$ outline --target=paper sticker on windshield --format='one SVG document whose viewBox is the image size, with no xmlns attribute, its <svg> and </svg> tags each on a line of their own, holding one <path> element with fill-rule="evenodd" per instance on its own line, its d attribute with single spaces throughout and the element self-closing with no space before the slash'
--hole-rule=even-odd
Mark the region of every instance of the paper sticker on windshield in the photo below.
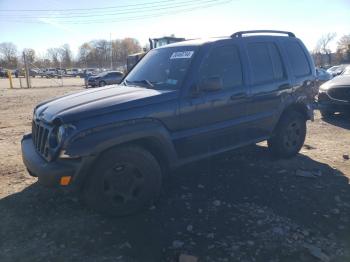
<svg viewBox="0 0 350 262">
<path fill-rule="evenodd" d="M 187 59 L 191 58 L 194 52 L 195 51 L 185 51 L 181 52 L 175 52 L 171 55 L 170 59 Z"/>
</svg>

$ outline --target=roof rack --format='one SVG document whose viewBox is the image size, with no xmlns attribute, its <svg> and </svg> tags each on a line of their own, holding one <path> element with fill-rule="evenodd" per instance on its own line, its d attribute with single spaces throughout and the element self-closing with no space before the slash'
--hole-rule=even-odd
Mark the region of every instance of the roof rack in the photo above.
<svg viewBox="0 0 350 262">
<path fill-rule="evenodd" d="M 231 38 L 237 37 L 241 37 L 245 34 L 255 34 L 266 33 L 281 34 L 285 34 L 289 36 L 290 37 L 295 37 L 295 34 L 291 32 L 286 31 L 270 30 L 252 30 L 250 31 L 240 31 L 235 33 L 231 35 Z"/>
</svg>

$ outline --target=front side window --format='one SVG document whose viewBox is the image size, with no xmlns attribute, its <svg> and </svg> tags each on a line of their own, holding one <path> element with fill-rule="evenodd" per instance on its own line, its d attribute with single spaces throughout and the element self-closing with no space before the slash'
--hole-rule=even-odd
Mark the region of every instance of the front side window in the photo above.
<svg viewBox="0 0 350 262">
<path fill-rule="evenodd" d="M 179 89 L 187 73 L 198 47 L 194 46 L 183 46 L 179 47 L 169 47 L 151 50 L 133 69 L 126 78 L 124 82 L 127 86 L 132 84 L 144 86 L 148 88 L 159 89 Z"/>
<path fill-rule="evenodd" d="M 224 46 L 220 47 L 215 47 L 211 52 L 208 57 L 204 60 L 199 71 L 199 82 L 201 82 L 208 78 L 217 77 L 221 78 L 223 85 L 223 89 L 231 89 L 237 86 L 241 86 L 243 81 L 241 63 L 238 48 L 235 46 Z"/>
</svg>

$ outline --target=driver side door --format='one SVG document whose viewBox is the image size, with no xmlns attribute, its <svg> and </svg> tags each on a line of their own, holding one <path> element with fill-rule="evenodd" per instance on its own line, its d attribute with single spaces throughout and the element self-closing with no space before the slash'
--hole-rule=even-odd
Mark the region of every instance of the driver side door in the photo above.
<svg viewBox="0 0 350 262">
<path fill-rule="evenodd" d="M 214 46 L 203 59 L 196 78 L 196 86 L 191 94 L 181 100 L 180 107 L 181 130 L 175 134 L 174 143 L 180 158 L 197 157 L 211 154 L 215 152 L 223 151 L 227 148 L 237 145 L 244 140 L 244 133 L 242 119 L 246 113 L 247 88 L 243 76 L 243 69 L 241 55 L 239 46 L 234 44 L 222 44 Z M 212 91 L 207 91 L 201 90 L 201 83 L 211 78 L 220 78 L 222 83 L 220 90 Z"/>
</svg>

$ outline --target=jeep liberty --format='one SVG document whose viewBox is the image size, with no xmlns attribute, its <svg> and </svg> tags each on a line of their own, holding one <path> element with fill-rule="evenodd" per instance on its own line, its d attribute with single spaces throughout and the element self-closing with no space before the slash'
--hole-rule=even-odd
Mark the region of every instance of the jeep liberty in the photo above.
<svg viewBox="0 0 350 262">
<path fill-rule="evenodd" d="M 101 212 L 113 215 L 126 215 L 148 206 L 158 195 L 161 189 L 164 173 L 183 164 L 240 147 L 267 140 L 269 149 L 273 155 L 283 158 L 295 156 L 303 145 L 306 133 L 306 120 L 313 120 L 313 103 L 316 92 L 314 63 L 303 43 L 290 32 L 265 30 L 239 32 L 227 37 L 185 41 L 154 49 L 147 53 L 124 78 L 120 85 L 113 85 L 68 95 L 41 103 L 35 107 L 32 124 L 32 133 L 24 136 L 21 143 L 24 163 L 31 175 L 36 177 L 44 185 L 76 189 L 89 206 Z"/>
</svg>

